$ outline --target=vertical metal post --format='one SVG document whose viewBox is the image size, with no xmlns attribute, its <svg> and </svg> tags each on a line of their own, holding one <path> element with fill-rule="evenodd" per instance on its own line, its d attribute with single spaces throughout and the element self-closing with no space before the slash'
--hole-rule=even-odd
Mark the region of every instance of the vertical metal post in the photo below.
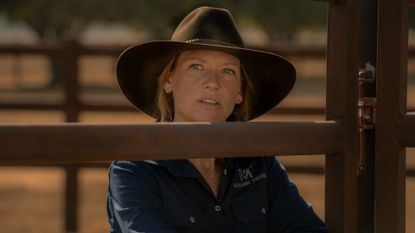
<svg viewBox="0 0 415 233">
<path fill-rule="evenodd" d="M 342 122 L 344 129 L 344 147 L 342 152 L 337 154 L 330 154 L 326 155 L 326 199 L 325 203 L 326 209 L 326 222 L 331 233 L 342 233 L 357 232 L 358 227 L 357 212 L 358 214 L 357 204 L 358 200 L 357 193 L 357 177 L 356 173 L 357 169 L 356 162 L 357 146 L 356 142 L 357 134 L 357 91 L 356 87 L 359 68 L 359 20 L 360 16 L 359 11 L 359 2 L 362 0 L 347 0 L 343 1 L 329 1 L 328 25 L 327 71 L 326 116 L 326 120 L 338 120 Z"/>
<path fill-rule="evenodd" d="M 66 122 L 75 122 L 79 121 L 80 104 L 79 97 L 79 91 L 80 87 L 78 73 L 79 75 L 79 68 L 78 64 L 79 50 L 80 46 L 78 40 L 74 39 L 69 39 L 65 41 L 62 53 L 62 65 L 64 80 L 65 106 L 65 112 Z M 78 173 L 79 167 L 75 165 L 64 166 L 65 170 L 65 198 L 64 202 L 65 220 L 65 228 L 66 232 L 76 232 L 78 227 L 78 217 L 77 219 L 78 211 Z"/>
<path fill-rule="evenodd" d="M 407 60 L 408 44 L 408 0 L 379 0 L 378 17 L 378 45 L 377 76 L 377 111 L 376 142 L 375 179 L 375 233 L 405 233 L 405 149 L 399 142 L 400 135 L 399 126 L 406 111 Z"/>
</svg>

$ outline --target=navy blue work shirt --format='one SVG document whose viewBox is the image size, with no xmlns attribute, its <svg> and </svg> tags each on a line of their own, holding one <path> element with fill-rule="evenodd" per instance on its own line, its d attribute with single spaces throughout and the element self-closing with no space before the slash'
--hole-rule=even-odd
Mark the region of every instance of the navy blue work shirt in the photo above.
<svg viewBox="0 0 415 233">
<path fill-rule="evenodd" d="M 320 233 L 327 232 L 326 226 L 313 211 L 311 207 L 301 198 L 294 184 L 290 182 L 285 171 L 274 157 L 259 157 L 255 158 L 242 158 L 226 159 L 221 179 L 217 198 L 196 168 L 187 160 L 143 161 L 117 161 L 112 163 L 109 174 L 109 187 L 107 203 L 109 220 L 111 227 L 111 232 L 124 233 L 130 232 L 155 233 L 244 233 Z"/>
</svg>

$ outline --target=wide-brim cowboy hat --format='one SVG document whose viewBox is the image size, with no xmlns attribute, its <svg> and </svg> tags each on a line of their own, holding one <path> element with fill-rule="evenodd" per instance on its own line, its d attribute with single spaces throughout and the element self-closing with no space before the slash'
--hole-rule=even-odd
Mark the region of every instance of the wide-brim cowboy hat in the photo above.
<svg viewBox="0 0 415 233">
<path fill-rule="evenodd" d="M 249 119 L 253 119 L 272 109 L 286 97 L 294 85 L 296 76 L 295 68 L 287 59 L 274 53 L 249 49 L 244 47 L 244 44 L 231 15 L 226 9 L 207 7 L 200 7 L 188 14 L 181 22 L 173 34 L 171 40 L 160 40 L 132 46 L 123 51 L 117 62 L 117 77 L 120 88 L 128 100 L 140 110 L 156 119 L 156 99 L 158 84 L 158 79 L 162 71 L 170 61 L 183 51 L 199 49 L 218 50 L 231 54 L 239 58 L 241 63 L 253 85 L 252 108 Z"/>
</svg>

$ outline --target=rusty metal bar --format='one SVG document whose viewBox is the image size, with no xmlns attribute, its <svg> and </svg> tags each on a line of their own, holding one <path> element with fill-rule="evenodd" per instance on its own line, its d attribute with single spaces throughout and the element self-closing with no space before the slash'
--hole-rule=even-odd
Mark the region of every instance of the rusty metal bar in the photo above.
<svg viewBox="0 0 415 233">
<path fill-rule="evenodd" d="M 393 1 L 383 0 L 379 0 L 378 17 L 378 42 L 377 81 L 376 148 L 375 173 L 375 219 L 376 233 L 405 233 L 405 149 L 400 142 L 400 123 L 406 112 L 407 90 L 407 64 L 408 42 L 408 14 L 409 6 L 407 0 L 397 0 Z"/>
<path fill-rule="evenodd" d="M 402 146 L 409 147 L 415 147 L 415 114 L 407 114 L 403 119 L 400 129 L 401 135 L 401 141 Z"/>
<path fill-rule="evenodd" d="M 341 125 L 333 121 L 324 121 L 322 122 L 270 122 L 199 124 L 162 124 L 113 125 L 71 124 L 41 125 L 0 125 L 0 164 L 37 164 L 60 163 L 72 163 L 119 160 L 170 159 L 206 157 L 253 156 L 276 155 L 311 154 L 334 153 L 341 148 L 342 138 Z M 16 141 L 22 142 L 17 146 Z"/>
<path fill-rule="evenodd" d="M 343 132 L 344 138 L 342 150 L 336 153 L 330 153 L 326 155 L 325 174 L 326 186 L 325 214 L 326 222 L 331 233 L 341 233 L 358 232 L 358 209 L 357 205 L 358 201 L 357 190 L 356 161 L 357 147 L 356 143 L 357 133 L 357 106 L 356 102 L 357 98 L 357 79 L 359 68 L 359 4 L 360 0 L 349 0 L 347 4 L 343 4 L 339 1 L 330 1 L 328 17 L 327 71 L 326 104 L 326 120 L 341 119 L 343 126 Z"/>
</svg>

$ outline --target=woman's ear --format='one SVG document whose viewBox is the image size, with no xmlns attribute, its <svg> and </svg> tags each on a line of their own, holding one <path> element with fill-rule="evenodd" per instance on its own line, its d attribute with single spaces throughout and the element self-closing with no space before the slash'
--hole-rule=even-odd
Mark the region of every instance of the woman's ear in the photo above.
<svg viewBox="0 0 415 233">
<path fill-rule="evenodd" d="M 241 93 L 238 93 L 238 94 L 235 101 L 236 104 L 240 104 L 242 102 L 243 98 Z"/>
<path fill-rule="evenodd" d="M 172 85 L 171 80 L 169 77 L 168 79 L 164 84 L 163 88 L 166 93 L 168 94 L 172 92 Z"/>
</svg>

